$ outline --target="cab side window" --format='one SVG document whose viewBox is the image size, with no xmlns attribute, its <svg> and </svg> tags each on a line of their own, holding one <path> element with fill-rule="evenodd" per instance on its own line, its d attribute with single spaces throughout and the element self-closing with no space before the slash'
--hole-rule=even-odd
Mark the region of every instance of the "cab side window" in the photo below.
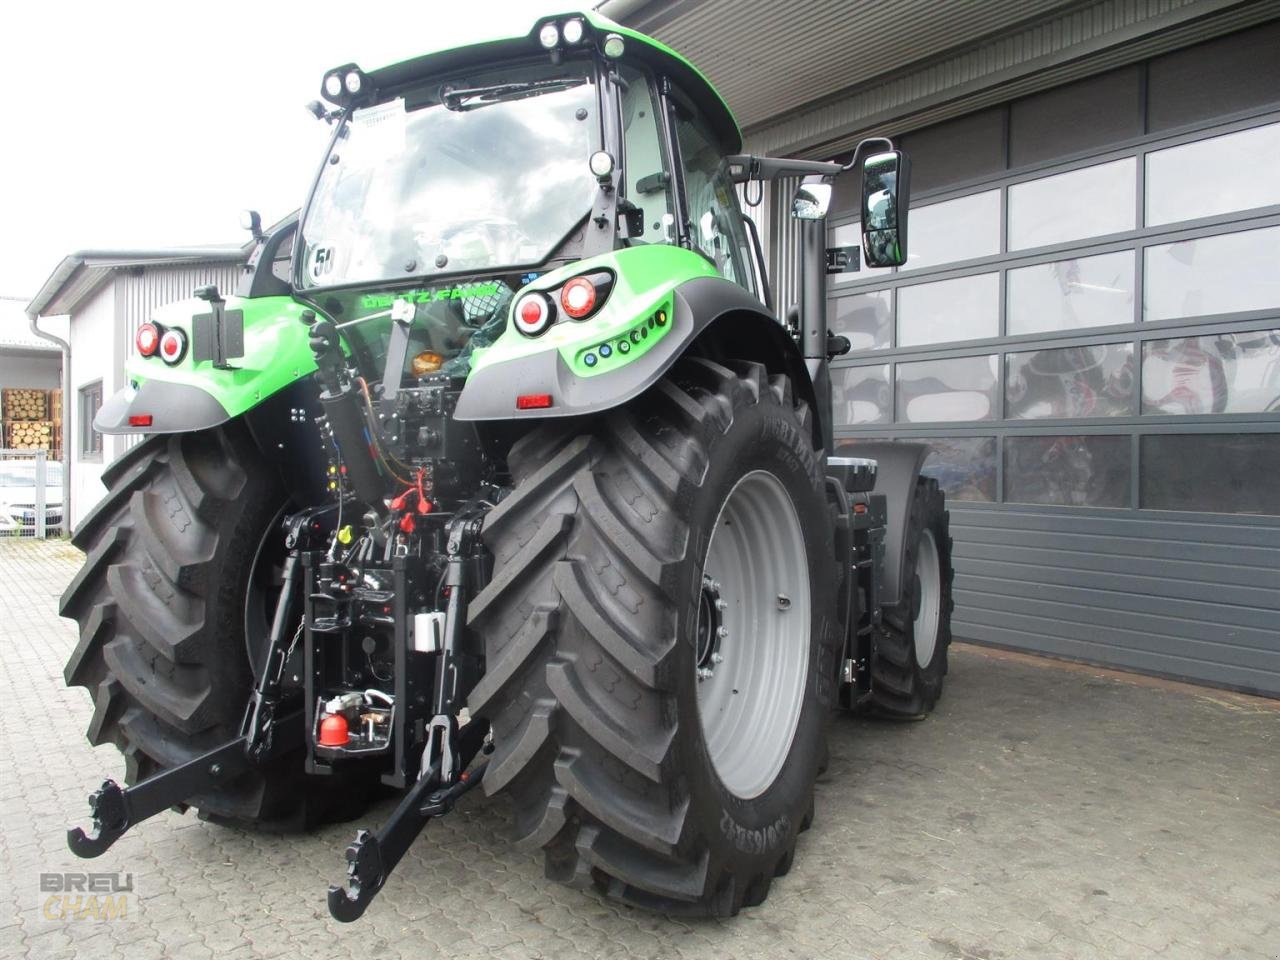
<svg viewBox="0 0 1280 960">
<path fill-rule="evenodd" d="M 728 176 L 721 150 L 700 118 L 677 105 L 674 116 L 676 136 L 684 176 L 690 236 L 693 246 L 708 257 L 722 276 L 756 295 L 756 284 L 751 265 L 751 245 L 738 203 L 736 191 Z"/>
<path fill-rule="evenodd" d="M 675 243 L 674 219 L 671 210 L 671 183 L 661 141 L 658 109 L 648 77 L 633 67 L 622 65 L 621 75 L 625 85 L 621 98 L 621 110 L 626 154 L 624 166 L 624 201 L 643 212 L 644 231 L 632 237 L 631 243 Z"/>
</svg>

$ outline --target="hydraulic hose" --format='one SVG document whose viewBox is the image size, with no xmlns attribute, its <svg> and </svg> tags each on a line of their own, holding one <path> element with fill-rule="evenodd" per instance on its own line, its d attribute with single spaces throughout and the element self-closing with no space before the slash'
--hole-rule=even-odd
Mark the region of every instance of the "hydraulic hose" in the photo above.
<svg viewBox="0 0 1280 960">
<path fill-rule="evenodd" d="M 330 320 L 319 320 L 310 325 L 310 345 L 317 363 L 317 378 L 322 388 L 319 398 L 323 408 L 349 484 L 359 499 L 385 518 L 389 513 L 386 503 L 389 471 L 378 452 L 373 433 L 374 428 L 365 417 L 363 402 L 358 390 L 346 373 L 345 359 L 340 349 L 338 329 Z"/>
</svg>

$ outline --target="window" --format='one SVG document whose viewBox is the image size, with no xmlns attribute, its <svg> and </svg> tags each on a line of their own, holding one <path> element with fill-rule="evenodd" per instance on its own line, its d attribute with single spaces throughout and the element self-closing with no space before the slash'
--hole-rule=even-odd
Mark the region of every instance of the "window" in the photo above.
<svg viewBox="0 0 1280 960">
<path fill-rule="evenodd" d="M 1180 241 L 1151 247 L 1145 250 L 1144 299 L 1144 320 L 1151 321 L 1243 311 L 1261 310 L 1280 306 L 1280 275 L 1276 268 L 1280 260 L 1280 226 Z"/>
<path fill-rule="evenodd" d="M 1095 436 L 1010 436 L 1005 438 L 1005 501 L 1020 503 L 1104 507 L 1128 507 L 1130 499 L 1130 438 L 1126 436 Z"/>
<path fill-rule="evenodd" d="M 892 418 L 891 396 L 888 364 L 880 365 L 838 368 L 832 371 L 833 389 L 833 414 L 835 423 L 842 425 L 889 423 Z"/>
<path fill-rule="evenodd" d="M 1185 510 L 1204 512 L 1280 515 L 1280 484 L 1275 481 L 1280 472 L 1280 434 L 1165 434 L 1140 437 L 1140 506 L 1147 509 Z"/>
<path fill-rule="evenodd" d="M 957 261 L 998 254 L 1000 250 L 1000 190 L 993 190 L 913 209 L 909 213 L 908 260 L 901 270 L 919 269 Z"/>
<path fill-rule="evenodd" d="M 998 356 L 977 356 L 897 364 L 897 408 L 899 421 L 917 423 L 953 421 L 977 421 L 994 419 L 996 415 L 998 375 Z"/>
<path fill-rule="evenodd" d="M 999 274 L 991 273 L 900 287 L 898 295 L 898 346 L 906 346 L 995 337 L 999 334 Z"/>
<path fill-rule="evenodd" d="M 1009 189 L 1009 250 L 1016 250 L 1065 242 L 1133 230 L 1135 226 L 1136 186 L 1136 158 L 1128 158 L 1012 185 Z"/>
<path fill-rule="evenodd" d="M 1006 355 L 1006 417 L 1013 419 L 1057 418 L 1081 418 L 1129 415 L 1133 413 L 1134 372 L 1132 343 L 1097 344 L 1014 353 Z"/>
<path fill-rule="evenodd" d="M 923 474 L 936 479 L 950 501 L 991 502 L 996 499 L 996 475 L 997 441 L 994 436 L 984 437 L 940 438 L 931 437 L 926 440 L 931 449 L 922 469 Z"/>
<path fill-rule="evenodd" d="M 631 242 L 656 243 L 671 243 L 675 241 L 670 204 L 670 188 L 660 135 L 659 116 L 648 78 L 633 67 L 624 64 L 620 69 L 626 84 L 621 97 L 621 111 L 626 153 L 624 167 L 625 175 L 624 200 L 641 209 L 644 215 L 644 232 Z"/>
<path fill-rule="evenodd" d="M 1280 412 L 1280 330 L 1263 331 L 1147 341 L 1143 346 L 1143 413 L 1173 415 L 1227 413 Z"/>
<path fill-rule="evenodd" d="M 853 351 L 884 349 L 891 346 L 892 328 L 892 292 L 887 289 L 835 299 L 831 309 L 830 326 L 833 332 L 848 337 Z"/>
<path fill-rule="evenodd" d="M 1241 131 L 1152 152 L 1146 157 L 1146 218 L 1149 226 L 1280 204 L 1280 127 L 1279 123 Z"/>
<path fill-rule="evenodd" d="M 719 147 L 700 121 L 685 115 L 681 108 L 676 108 L 675 129 L 683 167 L 688 208 L 690 237 L 694 247 L 708 257 L 722 276 L 756 294 L 751 262 L 751 247 L 738 205 L 736 190 L 726 175 Z"/>
<path fill-rule="evenodd" d="M 103 436 L 93 428 L 93 420 L 102 406 L 103 394 L 103 386 L 101 380 L 80 388 L 79 397 L 80 457 L 84 460 L 101 460 L 103 452 Z"/>
<path fill-rule="evenodd" d="M 1134 319 L 1133 307 L 1135 254 L 1131 249 L 1119 252 L 1012 269 L 1007 274 L 1007 334 L 1016 335 L 1129 323 Z"/>
<path fill-rule="evenodd" d="M 828 233 L 828 247 L 857 247 L 856 270 L 828 276 L 829 282 L 836 284 L 893 273 L 893 267 L 867 267 L 861 255 L 861 227 L 859 221 L 831 228 Z M 909 235 L 909 246 L 914 242 Z"/>
</svg>

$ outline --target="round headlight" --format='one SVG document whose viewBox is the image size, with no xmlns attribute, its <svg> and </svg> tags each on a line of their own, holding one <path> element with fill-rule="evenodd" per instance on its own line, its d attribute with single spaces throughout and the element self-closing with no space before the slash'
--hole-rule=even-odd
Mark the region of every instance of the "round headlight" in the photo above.
<svg viewBox="0 0 1280 960">
<path fill-rule="evenodd" d="M 345 88 L 349 94 L 354 95 L 360 92 L 362 85 L 362 79 L 360 74 L 355 71 L 351 71 L 346 74 L 344 81 Z"/>
<path fill-rule="evenodd" d="M 582 20 L 577 18 L 566 21 L 563 27 L 563 35 L 566 42 L 570 44 L 577 44 L 582 40 L 584 33 L 584 25 Z"/>
<path fill-rule="evenodd" d="M 589 168 L 592 174 L 599 179 L 604 179 L 609 177 L 612 173 L 614 169 L 614 160 L 610 153 L 606 151 L 596 151 L 589 157 Z"/>
<path fill-rule="evenodd" d="M 605 39 L 603 46 L 603 51 L 606 56 L 612 59 L 616 59 L 622 56 L 625 49 L 625 44 L 623 38 L 619 35 L 615 33 L 611 33 Z"/>
<path fill-rule="evenodd" d="M 522 297 L 515 305 L 513 317 L 516 327 L 523 334 L 530 337 L 537 336 L 544 332 L 550 324 L 552 319 L 551 309 L 546 297 L 540 293 L 529 293 Z"/>
<path fill-rule="evenodd" d="M 596 291 L 594 285 L 585 277 L 575 277 L 567 282 L 562 289 L 560 297 L 561 306 L 569 317 L 576 320 L 586 317 L 592 310 L 596 303 Z"/>
<path fill-rule="evenodd" d="M 142 324 L 138 329 L 135 336 L 135 345 L 140 355 L 144 357 L 150 357 L 155 354 L 159 346 L 161 335 L 159 328 L 153 323 L 148 322 Z"/>
<path fill-rule="evenodd" d="M 186 337 L 180 330 L 170 329 L 164 333 L 159 342 L 159 353 L 166 364 L 173 365 L 181 361 L 186 349 Z"/>
<path fill-rule="evenodd" d="M 554 23 L 547 23 L 540 29 L 539 36 L 539 41 L 542 47 L 547 49 L 551 49 L 557 46 L 559 42 L 559 31 Z"/>
<path fill-rule="evenodd" d="M 330 74 L 324 78 L 324 91 L 327 96 L 331 98 L 338 98 L 342 93 L 342 79 L 336 74 Z"/>
</svg>

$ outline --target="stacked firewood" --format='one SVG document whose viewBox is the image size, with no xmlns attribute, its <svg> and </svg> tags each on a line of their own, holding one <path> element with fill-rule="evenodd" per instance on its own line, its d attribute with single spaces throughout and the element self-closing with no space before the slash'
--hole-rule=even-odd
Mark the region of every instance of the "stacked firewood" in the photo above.
<svg viewBox="0 0 1280 960">
<path fill-rule="evenodd" d="M 4 419 L 8 421 L 40 421 L 48 419 L 48 406 L 49 392 L 41 389 L 11 388 L 3 390 Z"/>
<path fill-rule="evenodd" d="M 55 425 L 50 421 L 34 421 L 12 420 L 6 424 L 6 446 L 12 449 L 50 449 L 54 447 Z"/>
</svg>

